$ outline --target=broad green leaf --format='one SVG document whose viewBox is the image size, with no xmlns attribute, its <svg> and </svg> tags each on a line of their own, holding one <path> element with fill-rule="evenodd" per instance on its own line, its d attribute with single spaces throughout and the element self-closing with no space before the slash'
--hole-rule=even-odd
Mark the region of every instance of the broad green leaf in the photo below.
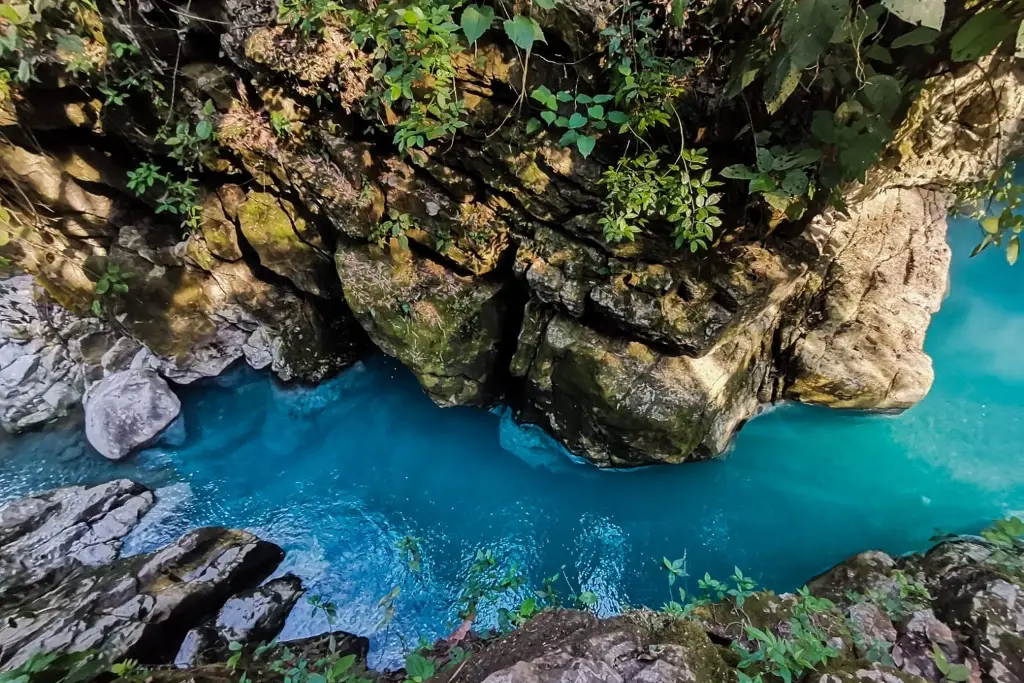
<svg viewBox="0 0 1024 683">
<path fill-rule="evenodd" d="M 543 123 L 539 119 L 535 118 L 532 118 L 528 120 L 526 127 L 526 133 L 530 135 L 541 129 L 543 127 Z M 546 113 L 551 113 L 549 112 L 543 112 Z"/>
<path fill-rule="evenodd" d="M 802 196 L 807 190 L 809 183 L 807 175 L 803 171 L 797 170 L 791 170 L 784 176 L 780 189 L 785 193 L 795 196 Z"/>
<path fill-rule="evenodd" d="M 1022 21 L 1018 29 L 1015 46 L 1015 57 L 1020 58 L 1024 58 L 1024 21 Z"/>
<path fill-rule="evenodd" d="M 1006 251 L 1006 257 L 1009 264 L 1014 265 L 1018 259 L 1020 248 L 1020 242 L 1018 236 L 1015 235 L 1010 238 Z"/>
<path fill-rule="evenodd" d="M 558 144 L 561 146 L 566 147 L 573 145 L 576 141 L 580 134 L 575 130 L 567 130 L 560 139 Z"/>
<path fill-rule="evenodd" d="M 212 135 L 214 130 L 213 126 L 209 121 L 205 119 L 196 124 L 196 136 L 201 140 L 208 140 Z"/>
<path fill-rule="evenodd" d="M 102 305 L 100 301 L 93 299 L 91 306 L 91 310 L 94 316 L 98 317 L 102 317 Z"/>
<path fill-rule="evenodd" d="M 511 19 L 505 20 L 503 24 L 505 32 L 509 39 L 518 47 L 530 53 L 535 42 L 546 42 L 539 24 L 531 18 L 522 15 L 518 15 Z"/>
<path fill-rule="evenodd" d="M 587 117 L 583 115 L 578 112 L 574 112 L 570 117 L 568 123 L 568 127 L 571 129 L 577 129 L 583 127 L 587 122 Z"/>
<path fill-rule="evenodd" d="M 784 214 L 792 203 L 792 197 L 785 191 L 766 191 L 763 195 L 766 202 L 773 208 Z"/>
<path fill-rule="evenodd" d="M 554 9 L 556 4 L 555 0 L 534 0 L 534 4 L 535 4 L 543 9 L 549 10 Z"/>
<path fill-rule="evenodd" d="M 776 113 L 782 105 L 795 90 L 800 80 L 801 70 L 783 58 L 778 64 L 764 84 L 764 98 L 767 109 L 770 114 Z"/>
<path fill-rule="evenodd" d="M 794 67 L 799 70 L 815 64 L 828 44 L 836 29 L 849 17 L 850 5 L 847 0 L 798 0 L 786 12 L 782 23 L 781 39 L 789 49 L 789 59 Z"/>
<path fill-rule="evenodd" d="M 919 26 L 900 36 L 893 41 L 890 47 L 894 49 L 930 44 L 939 36 L 939 31 L 929 27 L 923 26 Z"/>
<path fill-rule="evenodd" d="M 757 169 L 762 172 L 767 172 L 773 169 L 774 158 L 770 150 L 766 148 L 760 147 L 756 149 L 756 159 Z"/>
<path fill-rule="evenodd" d="M 760 175 L 759 176 L 751 180 L 748 186 L 748 194 L 753 194 L 759 192 L 766 192 L 776 190 L 776 185 L 769 175 Z"/>
<path fill-rule="evenodd" d="M 875 74 L 866 80 L 858 95 L 865 106 L 886 120 L 891 119 L 898 109 L 902 100 L 902 93 L 900 82 L 892 76 L 881 74 Z"/>
<path fill-rule="evenodd" d="M 596 120 L 603 119 L 605 115 L 604 108 L 602 105 L 595 105 L 588 107 L 588 118 Z"/>
<path fill-rule="evenodd" d="M 629 116 L 623 112 L 615 110 L 617 111 L 611 111 L 607 113 L 606 117 L 609 122 L 616 124 L 624 124 L 629 122 Z"/>
<path fill-rule="evenodd" d="M 959 62 L 973 61 L 989 53 L 1015 32 L 1015 27 L 1009 16 L 1000 8 L 996 7 L 983 10 L 969 19 L 953 36 L 950 42 L 951 58 Z"/>
<path fill-rule="evenodd" d="M 590 591 L 585 591 L 580 594 L 579 598 L 581 603 L 587 606 L 592 606 L 598 603 L 598 596 L 594 593 Z"/>
<path fill-rule="evenodd" d="M 882 4 L 891 12 L 901 19 L 909 23 L 923 26 L 937 30 L 941 29 L 943 23 L 945 11 L 945 0 L 882 0 Z"/>
<path fill-rule="evenodd" d="M 460 25 L 466 38 L 468 43 L 472 45 L 488 30 L 492 23 L 494 18 L 494 9 L 488 6 L 482 6 L 474 4 L 470 4 L 464 9 L 460 19 Z"/>
<path fill-rule="evenodd" d="M 863 53 L 866 57 L 885 64 L 892 64 L 893 60 L 890 51 L 878 44 L 869 46 Z"/>
<path fill-rule="evenodd" d="M 996 216 L 990 216 L 981 221 L 982 228 L 989 234 L 997 234 L 999 230 L 999 218 Z"/>
<path fill-rule="evenodd" d="M 573 96 L 571 92 L 565 91 L 560 91 L 556 93 L 557 101 L 568 103 L 573 101 Z"/>
<path fill-rule="evenodd" d="M 7 20 L 15 26 L 19 25 L 27 19 L 31 12 L 30 6 L 25 3 L 13 4 L 5 3 L 0 6 L 0 16 Z"/>
<path fill-rule="evenodd" d="M 722 169 L 721 174 L 723 177 L 731 179 L 750 180 L 758 177 L 760 174 L 747 166 L 743 164 L 734 164 L 726 167 Z"/>
<path fill-rule="evenodd" d="M 82 54 L 84 51 L 84 42 L 80 36 L 72 34 L 61 34 L 56 37 L 56 44 L 60 49 L 77 54 Z"/>
<path fill-rule="evenodd" d="M 557 118 L 557 114 L 553 111 L 543 111 L 540 115 L 543 120 L 549 125 L 553 124 Z"/>
<path fill-rule="evenodd" d="M 582 135 L 577 138 L 576 143 L 577 148 L 582 156 L 585 158 L 589 157 L 595 146 L 596 142 L 595 137 Z"/>
</svg>

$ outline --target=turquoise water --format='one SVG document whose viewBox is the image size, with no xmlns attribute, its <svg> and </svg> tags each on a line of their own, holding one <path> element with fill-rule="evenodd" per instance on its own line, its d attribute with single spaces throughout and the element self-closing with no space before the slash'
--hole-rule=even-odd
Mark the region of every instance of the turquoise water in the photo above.
<svg viewBox="0 0 1024 683">
<path fill-rule="evenodd" d="M 610 473 L 575 463 L 537 431 L 520 429 L 503 416 L 472 409 L 439 410 L 424 396 L 409 373 L 386 358 L 375 358 L 314 389 L 282 388 L 260 373 L 239 369 L 205 386 L 182 390 L 186 433 L 123 464 L 108 463 L 85 447 L 78 425 L 0 441 L 0 500 L 51 486 L 129 476 L 159 488 L 160 505 L 128 543 L 130 552 L 145 551 L 197 525 L 216 524 L 248 528 L 288 549 L 285 567 L 338 605 L 340 627 L 371 636 L 380 666 L 393 662 L 404 643 L 445 634 L 455 619 L 453 606 L 470 556 L 485 546 L 537 579 L 564 566 L 573 586 L 600 594 L 599 609 L 610 613 L 625 603 L 660 605 L 668 594 L 659 566 L 662 556 L 687 557 L 690 574 L 728 574 L 736 564 L 769 588 L 790 589 L 853 552 L 872 547 L 902 552 L 923 547 L 936 529 L 973 532 L 995 517 L 1024 510 L 1024 357 L 1024 271 L 1011 269 L 996 250 L 968 260 L 976 229 L 962 222 L 953 227 L 954 259 L 951 294 L 933 323 L 927 347 L 935 359 L 937 381 L 926 401 L 900 417 L 856 415 L 786 405 L 746 425 L 729 457 L 717 462 Z M 406 534 L 423 538 L 424 571 L 409 579 L 393 545 Z M 285 636 L 300 636 L 327 628 L 304 604 L 291 617 Z M 391 628 L 378 628 L 380 598 L 401 582 L 404 587 Z"/>
</svg>

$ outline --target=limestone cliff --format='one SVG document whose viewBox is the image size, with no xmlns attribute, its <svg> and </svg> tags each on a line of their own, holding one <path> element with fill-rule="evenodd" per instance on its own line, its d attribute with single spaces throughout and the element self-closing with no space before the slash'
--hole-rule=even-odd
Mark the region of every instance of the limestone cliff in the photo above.
<svg viewBox="0 0 1024 683">
<path fill-rule="evenodd" d="M 79 75 L 54 70 L 4 102 L 0 184 L 10 240 L 0 249 L 16 266 L 34 274 L 56 303 L 79 315 L 98 313 L 117 333 L 149 348 L 153 365 L 172 382 L 216 374 L 239 357 L 288 379 L 315 381 L 343 367 L 371 342 L 409 367 L 439 405 L 510 403 L 520 420 L 538 423 L 579 454 L 604 467 L 675 462 L 718 456 L 761 405 L 787 399 L 844 408 L 898 411 L 922 399 L 932 383 L 931 361 L 922 351 L 925 331 L 946 290 L 949 255 L 944 236 L 950 186 L 988 174 L 1015 146 L 1024 103 L 1020 69 L 1003 54 L 928 78 L 879 164 L 844 192 L 846 213 L 817 204 L 808 216 L 777 228 L 737 195 L 725 194 L 727 226 L 708 252 L 679 251 L 665 231 L 646 227 L 631 241 L 610 243 L 601 236 L 602 171 L 624 152 L 612 143 L 587 156 L 547 134 L 528 136 L 522 83 L 565 85 L 575 78 L 594 80 L 593 65 L 581 60 L 574 75 L 495 36 L 453 56 L 453 73 L 467 116 L 456 136 L 402 155 L 379 130 L 392 123 L 390 109 L 367 111 L 368 85 L 384 79 L 344 26 L 330 22 L 312 39 L 279 22 L 273 0 L 220 0 L 185 12 L 134 2 L 101 10 L 105 34 L 92 39 L 96 45 L 133 44 L 174 77 L 172 97 L 131 94 L 126 105 L 100 101 Z M 184 235 L 165 192 L 129 190 L 127 174 L 138 160 L 177 154 L 161 124 L 183 120 L 185 134 L 196 137 L 200 120 L 212 145 L 196 144 L 186 172 L 197 192 Z M 591 50 L 614 8 L 566 1 L 537 17 L 556 51 Z M 738 114 L 713 91 L 725 82 L 710 70 L 692 83 L 694 127 L 728 152 L 713 123 Z M 111 265 L 130 275 L 125 292 L 96 293 Z M 5 420 L 12 430 L 37 423 L 51 413 L 27 410 L 34 417 Z M 124 12 L 146 17 L 143 29 Z M 104 78 L 120 66 L 103 63 Z"/>
</svg>

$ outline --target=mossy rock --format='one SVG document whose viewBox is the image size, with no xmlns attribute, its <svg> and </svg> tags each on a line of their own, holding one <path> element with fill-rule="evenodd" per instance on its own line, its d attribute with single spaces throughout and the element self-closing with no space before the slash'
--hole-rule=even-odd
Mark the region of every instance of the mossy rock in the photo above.
<svg viewBox="0 0 1024 683">
<path fill-rule="evenodd" d="M 371 245 L 338 248 L 336 262 L 346 301 L 370 338 L 386 353 L 398 359 L 413 371 L 429 395 L 441 406 L 487 403 L 487 384 L 492 375 L 504 329 L 504 307 L 499 285 L 481 279 L 456 275 L 443 266 L 400 248 L 394 240 L 387 250 Z"/>
</svg>

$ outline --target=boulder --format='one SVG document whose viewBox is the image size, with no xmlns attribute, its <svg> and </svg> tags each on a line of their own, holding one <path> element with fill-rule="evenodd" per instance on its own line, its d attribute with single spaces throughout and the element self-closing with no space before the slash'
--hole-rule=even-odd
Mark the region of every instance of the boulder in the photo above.
<svg viewBox="0 0 1024 683">
<path fill-rule="evenodd" d="M 151 554 L 122 559 L 100 567 L 81 566 L 63 576 L 57 585 L 35 584 L 13 601 L 0 604 L 0 666 L 11 669 L 25 662 L 33 652 L 80 652 L 93 649 L 112 662 L 131 657 L 149 665 L 168 661 L 177 650 L 188 628 L 212 613 L 233 594 L 258 583 L 276 568 L 284 553 L 277 547 L 243 531 L 207 527 L 188 533 L 170 545 Z"/>
<path fill-rule="evenodd" d="M 487 403 L 489 397 L 487 384 L 495 372 L 500 344 L 507 320 L 500 285 L 478 278 L 459 276 L 440 264 L 396 247 L 386 251 L 375 246 L 353 247 L 340 247 L 336 255 L 336 263 L 347 303 L 373 342 L 386 353 L 398 359 L 411 369 L 433 400 L 443 406 Z"/>
<path fill-rule="evenodd" d="M 153 494 L 141 485 L 123 479 L 91 487 L 79 486 L 53 490 L 11 501 L 0 507 L 0 604 L 33 586 L 42 586 L 53 582 L 77 567 L 100 567 L 117 558 L 124 538 L 154 504 Z"/>
<path fill-rule="evenodd" d="M 230 656 L 229 645 L 233 643 L 257 645 L 271 640 L 281 631 L 290 612 L 303 593 L 302 582 L 298 577 L 290 574 L 272 580 L 261 586 L 236 594 L 226 602 L 212 621 L 191 630 L 186 635 L 174 660 L 176 667 L 193 667 L 205 662 L 224 661 Z"/>
<path fill-rule="evenodd" d="M 85 425 L 87 440 L 105 457 L 119 461 L 138 448 L 152 442 L 177 416 L 180 410 L 180 401 L 167 384 L 155 371 L 147 369 L 129 369 L 110 375 L 91 387 L 85 401 Z"/>
</svg>

